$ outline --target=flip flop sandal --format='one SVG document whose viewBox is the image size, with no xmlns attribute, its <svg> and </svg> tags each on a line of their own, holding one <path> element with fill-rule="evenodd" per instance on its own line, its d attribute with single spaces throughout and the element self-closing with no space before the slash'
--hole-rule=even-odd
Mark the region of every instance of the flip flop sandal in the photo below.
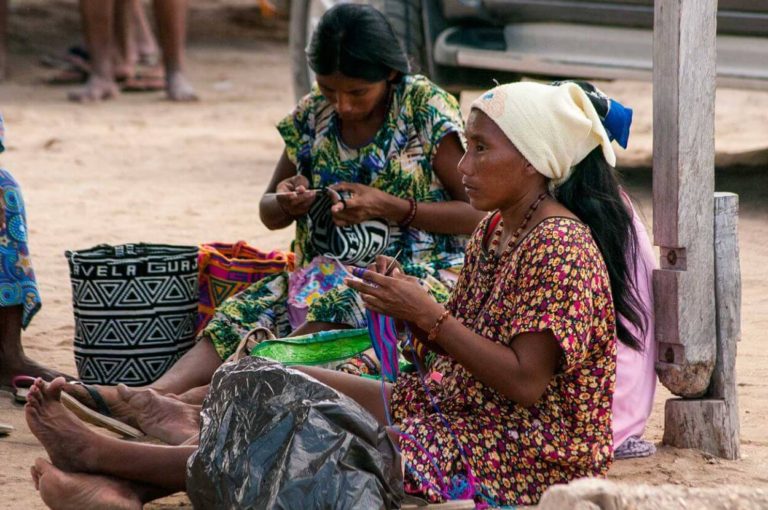
<svg viewBox="0 0 768 510">
<path fill-rule="evenodd" d="M 166 86 L 165 80 L 161 77 L 137 75 L 136 76 L 124 79 L 118 83 L 119 87 L 122 92 L 148 92 L 161 91 L 165 90 Z"/>
<path fill-rule="evenodd" d="M 27 402 L 27 396 L 31 387 L 36 379 L 35 377 L 24 375 L 18 375 L 13 378 L 11 383 L 13 396 L 14 395 L 15 402 L 23 404 Z"/>
<path fill-rule="evenodd" d="M 72 85 L 85 83 L 90 75 L 81 69 L 74 67 L 69 67 L 58 71 L 49 77 L 45 79 L 45 82 L 50 85 Z"/>
<path fill-rule="evenodd" d="M 10 434 L 11 432 L 15 430 L 15 428 L 11 425 L 3 423 L 0 423 L 0 436 L 5 436 Z"/>
<path fill-rule="evenodd" d="M 143 432 L 112 417 L 111 412 L 106 402 L 95 387 L 77 381 L 72 383 L 82 387 L 86 390 L 96 406 L 95 410 L 87 406 L 68 393 L 62 392 L 60 397 L 63 405 L 79 418 L 83 421 L 106 429 L 126 437 L 133 438 L 140 438 L 145 436 Z"/>
</svg>

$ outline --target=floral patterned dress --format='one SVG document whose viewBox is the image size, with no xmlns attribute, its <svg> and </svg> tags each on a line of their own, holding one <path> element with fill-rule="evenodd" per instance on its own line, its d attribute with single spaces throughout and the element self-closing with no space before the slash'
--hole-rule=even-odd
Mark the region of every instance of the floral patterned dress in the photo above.
<svg viewBox="0 0 768 510">
<path fill-rule="evenodd" d="M 498 256 L 487 254 L 482 244 L 491 214 L 482 223 L 469 243 L 463 271 L 447 307 L 464 325 L 493 342 L 508 345 L 519 333 L 551 330 L 563 351 L 558 371 L 537 403 L 525 409 L 482 383 L 449 356 L 436 356 L 428 367 L 429 377 L 403 373 L 395 384 L 391 402 L 394 420 L 406 436 L 400 440 L 406 467 L 405 491 L 420 494 L 435 502 L 443 499 L 437 489 L 448 484 L 437 476 L 434 461 L 447 477 L 466 472 L 464 459 L 468 459 L 472 473 L 480 485 L 476 501 L 491 501 L 497 505 L 535 504 L 548 486 L 580 477 L 605 475 L 612 459 L 611 411 L 616 355 L 614 311 L 606 266 L 587 226 L 569 218 L 549 218 L 536 225 L 512 252 Z M 425 386 L 447 420 L 441 420 L 430 403 Z M 465 455 L 460 452 L 457 441 L 461 442 Z"/>
<path fill-rule="evenodd" d="M 313 187 L 327 186 L 344 181 L 365 184 L 399 197 L 413 197 L 418 202 L 437 202 L 451 199 L 432 167 L 432 160 L 442 139 L 451 132 L 463 137 L 463 124 L 458 103 L 452 96 L 419 75 L 405 75 L 393 90 L 388 113 L 382 126 L 368 145 L 356 148 L 348 147 L 341 138 L 338 115 L 316 86 L 277 127 L 284 140 L 287 157 L 296 167 L 298 173 L 306 176 Z M 221 304 L 203 334 L 210 338 L 222 358 L 229 357 L 243 336 L 256 327 L 268 327 L 279 337 L 289 335 L 291 331 L 287 306 L 289 290 L 288 273 L 281 273 L 264 279 Z M 444 285 L 435 285 L 438 299 L 446 300 L 451 282 L 442 277 L 440 270 L 458 270 L 463 262 L 465 237 L 432 233 L 409 227 L 395 236 L 383 253 L 392 256 L 402 250 L 399 258 L 406 273 L 422 278 L 430 276 Z M 357 328 L 365 326 L 365 310 L 357 292 L 342 285 L 311 302 L 305 320 L 342 324 Z M 296 269 L 301 269 L 321 254 L 314 249 L 312 227 L 306 216 L 296 221 L 296 233 L 292 248 L 296 255 Z"/>
</svg>

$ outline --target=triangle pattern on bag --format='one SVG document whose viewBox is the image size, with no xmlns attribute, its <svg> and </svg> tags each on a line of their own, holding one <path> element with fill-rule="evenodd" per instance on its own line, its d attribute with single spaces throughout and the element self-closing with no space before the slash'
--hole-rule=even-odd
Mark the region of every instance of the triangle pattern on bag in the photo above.
<svg viewBox="0 0 768 510">
<path fill-rule="evenodd" d="M 102 280 L 95 283 L 95 289 L 101 296 L 102 303 L 111 306 L 124 287 L 126 286 L 126 281 L 116 280 Z"/>
<path fill-rule="evenodd" d="M 217 306 L 237 292 L 238 288 L 241 284 L 238 282 L 231 282 L 211 277 L 210 280 L 209 294 L 211 295 L 213 305 Z"/>
<path fill-rule="evenodd" d="M 147 379 L 140 366 L 137 366 L 136 359 L 130 359 L 118 375 L 117 373 L 116 379 L 127 385 L 137 385 L 144 384 Z"/>
<path fill-rule="evenodd" d="M 190 297 L 179 278 L 170 278 L 167 286 L 163 290 L 162 295 L 158 301 L 159 304 L 177 303 L 180 302 L 189 301 Z"/>
<path fill-rule="evenodd" d="M 148 299 L 152 302 L 156 301 L 164 284 L 168 278 L 165 277 L 140 277 L 135 280 L 137 283 L 143 290 L 146 294 Z"/>
<path fill-rule="evenodd" d="M 171 357 L 167 355 L 151 357 L 144 357 L 139 360 L 143 368 L 145 373 L 150 379 L 155 380 L 164 374 L 169 366 L 169 362 L 171 361 Z"/>
<path fill-rule="evenodd" d="M 143 305 L 148 304 L 148 300 L 141 290 L 141 289 L 135 280 L 129 282 L 124 291 L 118 298 L 115 303 L 115 306 L 138 305 Z"/>
<path fill-rule="evenodd" d="M 101 304 L 98 294 L 93 288 L 91 282 L 84 281 L 82 286 L 80 287 L 79 292 L 76 298 L 76 307 L 86 305 L 96 306 Z"/>
</svg>

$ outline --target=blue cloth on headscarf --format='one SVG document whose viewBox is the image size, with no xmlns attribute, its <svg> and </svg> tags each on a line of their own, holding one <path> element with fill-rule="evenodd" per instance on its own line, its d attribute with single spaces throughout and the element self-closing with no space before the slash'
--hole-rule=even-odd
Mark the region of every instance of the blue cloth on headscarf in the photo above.
<svg viewBox="0 0 768 510">
<path fill-rule="evenodd" d="M 573 80 L 572 82 L 580 86 L 587 95 L 599 116 L 608 136 L 611 141 L 615 140 L 622 148 L 627 148 L 630 130 L 633 114 L 633 110 L 623 105 L 619 102 L 606 96 L 602 91 L 589 82 Z M 551 84 L 555 86 L 572 81 L 556 81 Z"/>
<path fill-rule="evenodd" d="M 20 187 L 9 171 L 0 168 L 0 307 L 23 306 L 22 328 L 26 328 L 41 306 L 41 300 L 27 244 L 27 229 L 24 205 Z M 0 151 L 1 153 L 4 132 L 1 115 L 0 118 Z"/>
<path fill-rule="evenodd" d="M 626 149 L 628 142 L 630 128 L 633 114 L 633 110 L 624 106 L 614 99 L 610 99 L 608 113 L 602 121 L 610 140 L 615 139 L 620 146 Z"/>
</svg>

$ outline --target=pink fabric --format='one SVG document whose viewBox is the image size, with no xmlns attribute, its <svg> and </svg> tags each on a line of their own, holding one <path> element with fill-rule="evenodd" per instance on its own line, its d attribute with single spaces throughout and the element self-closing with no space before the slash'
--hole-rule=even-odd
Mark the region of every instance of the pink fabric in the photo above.
<svg viewBox="0 0 768 510">
<path fill-rule="evenodd" d="M 613 425 L 614 449 L 618 447 L 630 436 L 642 437 L 647 420 L 652 410 L 657 378 L 655 371 L 656 345 L 654 338 L 654 326 L 652 280 L 653 270 L 657 267 L 655 255 L 646 228 L 632 205 L 633 222 L 638 240 L 635 281 L 645 313 L 648 329 L 643 337 L 645 348 L 643 352 L 637 352 L 618 341 L 616 379 L 613 406 Z M 631 205 L 629 198 L 625 196 L 626 202 Z"/>
</svg>

